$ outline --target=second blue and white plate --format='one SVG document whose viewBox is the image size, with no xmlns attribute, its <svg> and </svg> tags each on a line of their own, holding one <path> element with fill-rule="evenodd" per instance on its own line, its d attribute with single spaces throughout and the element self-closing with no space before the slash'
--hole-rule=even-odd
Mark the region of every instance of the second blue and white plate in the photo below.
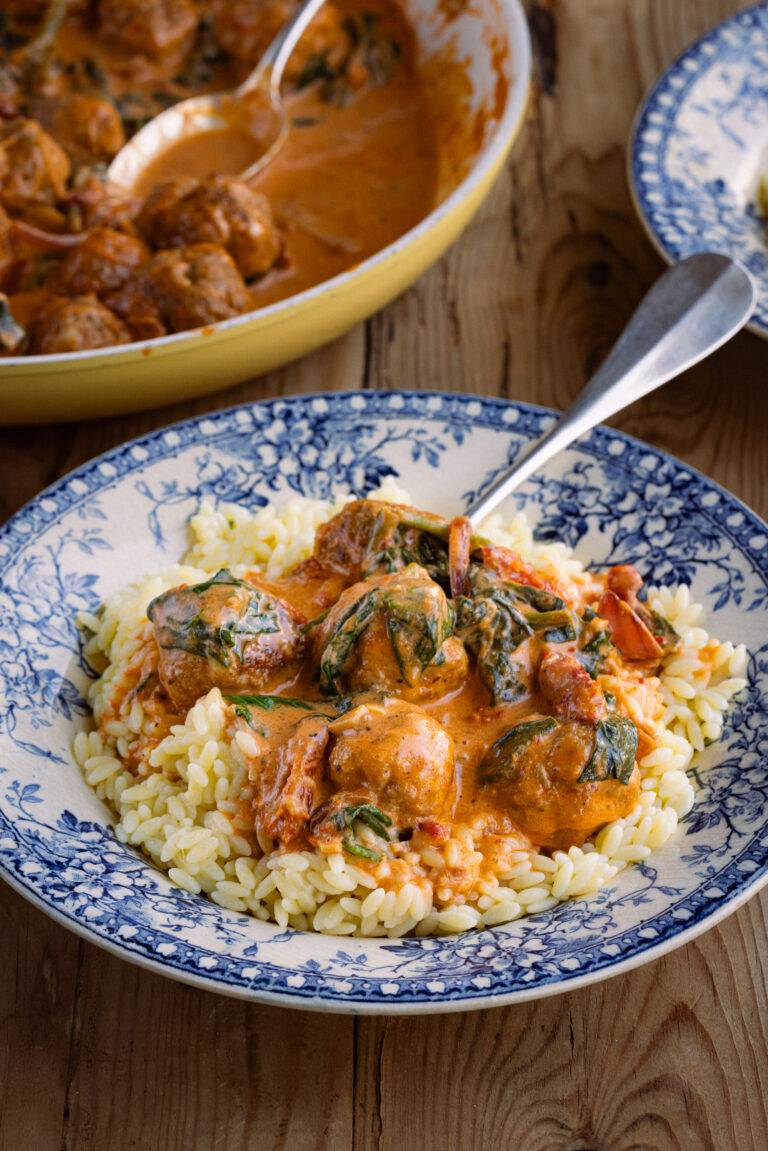
<svg viewBox="0 0 768 1151">
<path fill-rule="evenodd" d="M 768 175 L 768 3 L 760 3 L 720 24 L 685 51 L 664 74 L 648 94 L 636 118 L 629 153 L 630 184 L 640 218 L 659 252 L 672 263 L 696 251 L 716 251 L 738 258 L 756 278 L 759 294 L 750 329 L 768 338 L 768 255 L 767 222 L 760 212 L 757 200 L 760 178 Z"/>
</svg>

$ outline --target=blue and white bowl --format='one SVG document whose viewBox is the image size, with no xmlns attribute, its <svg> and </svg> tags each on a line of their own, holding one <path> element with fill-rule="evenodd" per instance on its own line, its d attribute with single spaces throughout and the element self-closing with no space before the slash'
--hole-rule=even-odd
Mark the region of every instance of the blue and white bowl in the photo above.
<svg viewBox="0 0 768 1151">
<path fill-rule="evenodd" d="M 628 158 L 630 183 L 639 216 L 659 252 L 672 263 L 696 251 L 716 251 L 736 257 L 755 277 L 760 295 L 750 328 L 761 336 L 768 336 L 768 244 L 765 219 L 756 205 L 760 176 L 768 176 L 768 3 L 763 2 L 728 19 L 686 50 L 668 69 L 647 95 L 635 121 Z"/>
<path fill-rule="evenodd" d="M 35 499 L 0 531 L 0 871 L 13 886 L 60 922 L 130 961 L 212 990 L 299 1007 L 354 1012 L 417 1012 L 497 1005 L 579 987 L 655 958 L 718 922 L 752 895 L 768 878 L 768 527 L 731 495 L 665 454 L 603 427 L 593 431 L 531 480 L 511 503 L 526 508 L 540 538 L 563 538 L 587 564 L 633 563 L 651 583 L 691 582 L 694 596 L 706 604 L 710 632 L 749 646 L 748 686 L 729 712 L 723 740 L 705 751 L 696 770 L 697 803 L 669 843 L 599 892 L 507 926 L 448 938 L 369 940 L 286 931 L 186 893 L 113 835 L 110 813 L 84 782 L 70 755 L 73 736 L 89 722 L 84 697 L 88 682 L 74 617 L 149 568 L 167 566 L 185 551 L 185 522 L 203 497 L 259 505 L 298 493 L 321 498 L 342 490 L 363 494 L 393 474 L 421 506 L 452 514 L 552 423 L 553 413 L 531 406 L 457 395 L 370 392 L 274 400 L 193 419 L 122 446 L 73 472 Z"/>
</svg>

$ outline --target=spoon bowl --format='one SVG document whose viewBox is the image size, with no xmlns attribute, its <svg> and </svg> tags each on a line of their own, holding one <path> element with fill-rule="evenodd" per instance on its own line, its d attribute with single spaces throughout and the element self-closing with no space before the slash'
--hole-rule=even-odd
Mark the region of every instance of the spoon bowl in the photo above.
<svg viewBox="0 0 768 1151">
<path fill-rule="evenodd" d="M 282 146 L 290 129 L 289 118 L 281 100 L 280 85 L 285 67 L 297 43 L 326 0 L 305 0 L 292 19 L 287 22 L 270 44 L 249 76 L 233 91 L 197 95 L 179 102 L 148 121 L 114 157 L 107 171 L 108 180 L 130 191 L 137 190 L 152 166 L 166 152 L 184 141 L 207 136 L 211 143 L 225 135 L 235 138 L 239 146 L 231 154 L 249 157 L 244 167 L 238 164 L 235 173 L 246 179 L 252 177 L 272 160 Z M 224 159 L 219 171 L 227 166 Z"/>
</svg>

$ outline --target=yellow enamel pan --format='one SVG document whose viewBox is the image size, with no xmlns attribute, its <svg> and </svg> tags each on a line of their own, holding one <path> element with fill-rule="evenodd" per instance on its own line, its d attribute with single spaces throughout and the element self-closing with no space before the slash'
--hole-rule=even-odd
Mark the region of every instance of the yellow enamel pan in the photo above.
<svg viewBox="0 0 768 1151">
<path fill-rule="evenodd" d="M 128 345 L 70 354 L 0 359 L 0 422 L 6 424 L 35 423 L 94 418 L 150 408 L 206 394 L 260 374 L 298 358 L 337 337 L 391 301 L 437 261 L 475 213 L 490 189 L 518 132 L 526 102 L 530 72 L 530 43 L 527 25 L 519 0 L 477 0 L 447 4 L 440 0 L 409 0 L 403 5 L 416 33 L 422 74 L 436 101 L 452 110 L 441 121 L 441 162 L 440 203 L 424 220 L 382 251 L 341 275 L 280 302 L 211 327 Z M 446 103 L 446 76 L 456 77 L 459 64 L 462 81 Z"/>
</svg>

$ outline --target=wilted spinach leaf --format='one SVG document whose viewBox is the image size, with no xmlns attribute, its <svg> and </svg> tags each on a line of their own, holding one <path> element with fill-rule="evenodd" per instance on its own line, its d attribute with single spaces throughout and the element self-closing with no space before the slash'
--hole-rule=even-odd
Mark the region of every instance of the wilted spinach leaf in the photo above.
<svg viewBox="0 0 768 1151">
<path fill-rule="evenodd" d="M 377 862 L 381 861 L 382 855 L 359 841 L 354 835 L 354 825 L 357 820 L 365 824 L 378 836 L 388 842 L 390 838 L 388 829 L 393 826 L 393 821 L 387 814 L 370 804 L 358 804 L 344 807 L 331 816 L 330 821 L 339 831 L 349 830 L 352 834 L 345 836 L 341 843 L 344 849 L 351 854 Z"/>
<path fill-rule="evenodd" d="M 634 768 L 638 742 L 637 727 L 631 719 L 618 715 L 611 715 L 595 724 L 595 745 L 591 756 L 579 777 L 578 783 L 613 778 L 624 784 L 628 783 Z"/>
<path fill-rule="evenodd" d="M 395 530 L 391 541 L 388 545 L 372 555 L 366 576 L 382 570 L 389 574 L 396 572 L 414 563 L 424 568 L 432 580 L 438 583 L 447 594 L 450 589 L 450 581 L 447 543 L 428 532 L 415 529 L 411 527 L 398 526 Z"/>
<path fill-rule="evenodd" d="M 281 707 L 310 712 L 317 716 L 332 719 L 342 716 L 354 706 L 355 696 L 339 696 L 318 700 L 311 700 L 275 695 L 253 694 L 237 694 L 225 693 L 224 698 L 234 704 L 235 713 L 252 727 L 258 727 L 253 722 L 250 708 L 256 708 L 262 711 L 272 712 Z"/>
<path fill-rule="evenodd" d="M 587 606 L 580 619 L 580 632 L 575 655 L 593 678 L 603 671 L 608 658 L 615 649 L 611 636 L 611 630 L 609 624 Z"/>
<path fill-rule="evenodd" d="M 263 710 L 270 711 L 282 706 L 298 709 L 311 710 L 316 706 L 313 702 L 295 698 L 284 697 L 276 695 L 248 694 L 225 694 L 224 698 L 241 707 L 257 707 Z"/>
<path fill-rule="evenodd" d="M 245 660 L 245 649 L 249 641 L 263 634 L 274 633 L 280 630 L 279 605 L 275 597 L 235 577 L 226 569 L 221 569 L 213 578 L 198 585 L 171 589 L 155 598 L 149 605 L 148 617 L 154 624 L 157 641 L 162 648 L 182 650 L 201 657 L 213 659 L 225 666 L 230 666 L 233 655 L 242 664 Z"/>
<path fill-rule="evenodd" d="M 576 640 L 576 632 L 572 613 L 567 608 L 559 610 L 529 613 L 527 617 L 528 624 L 536 630 L 543 630 L 543 638 L 550 643 L 561 643 Z"/>
<path fill-rule="evenodd" d="M 355 602 L 341 619 L 328 643 L 327 642 L 320 656 L 320 682 L 322 690 L 328 692 L 339 690 L 344 668 L 356 644 L 368 625 L 375 609 L 374 592 L 369 590 Z"/>
<path fill-rule="evenodd" d="M 555 717 L 543 717 L 538 719 L 521 722 L 502 735 L 487 752 L 478 770 L 478 780 L 482 786 L 506 780 L 518 765 L 520 757 L 535 737 L 555 730 L 559 726 Z"/>
<path fill-rule="evenodd" d="M 682 640 L 670 622 L 663 615 L 646 608 L 651 624 L 651 630 L 655 639 L 660 642 L 665 654 L 677 651 L 682 647 Z"/>
<path fill-rule="evenodd" d="M 514 659 L 514 653 L 519 646 L 538 631 L 542 631 L 546 640 L 555 643 L 575 639 L 576 633 L 573 617 L 562 599 L 546 591 L 506 580 L 491 569 L 472 563 L 469 574 L 472 596 L 457 599 L 457 633 L 475 657 L 479 676 L 491 694 L 493 703 L 516 700 L 526 693 L 519 660 Z"/>
<path fill-rule="evenodd" d="M 369 589 L 346 612 L 323 649 L 320 659 L 320 682 L 323 692 L 343 691 L 347 663 L 362 635 L 376 617 L 383 620 L 387 636 L 403 679 L 411 686 L 415 685 L 428 665 L 433 662 L 443 644 L 453 633 L 454 611 L 440 588 L 431 581 L 425 579 L 416 568 L 409 567 L 403 570 L 402 578 L 390 584 Z"/>
<path fill-rule="evenodd" d="M 528 604 L 538 612 L 550 612 L 562 610 L 566 607 L 563 599 L 548 591 L 525 584 L 521 584 L 514 581 L 504 581 L 513 592 L 516 598 Z"/>
</svg>

